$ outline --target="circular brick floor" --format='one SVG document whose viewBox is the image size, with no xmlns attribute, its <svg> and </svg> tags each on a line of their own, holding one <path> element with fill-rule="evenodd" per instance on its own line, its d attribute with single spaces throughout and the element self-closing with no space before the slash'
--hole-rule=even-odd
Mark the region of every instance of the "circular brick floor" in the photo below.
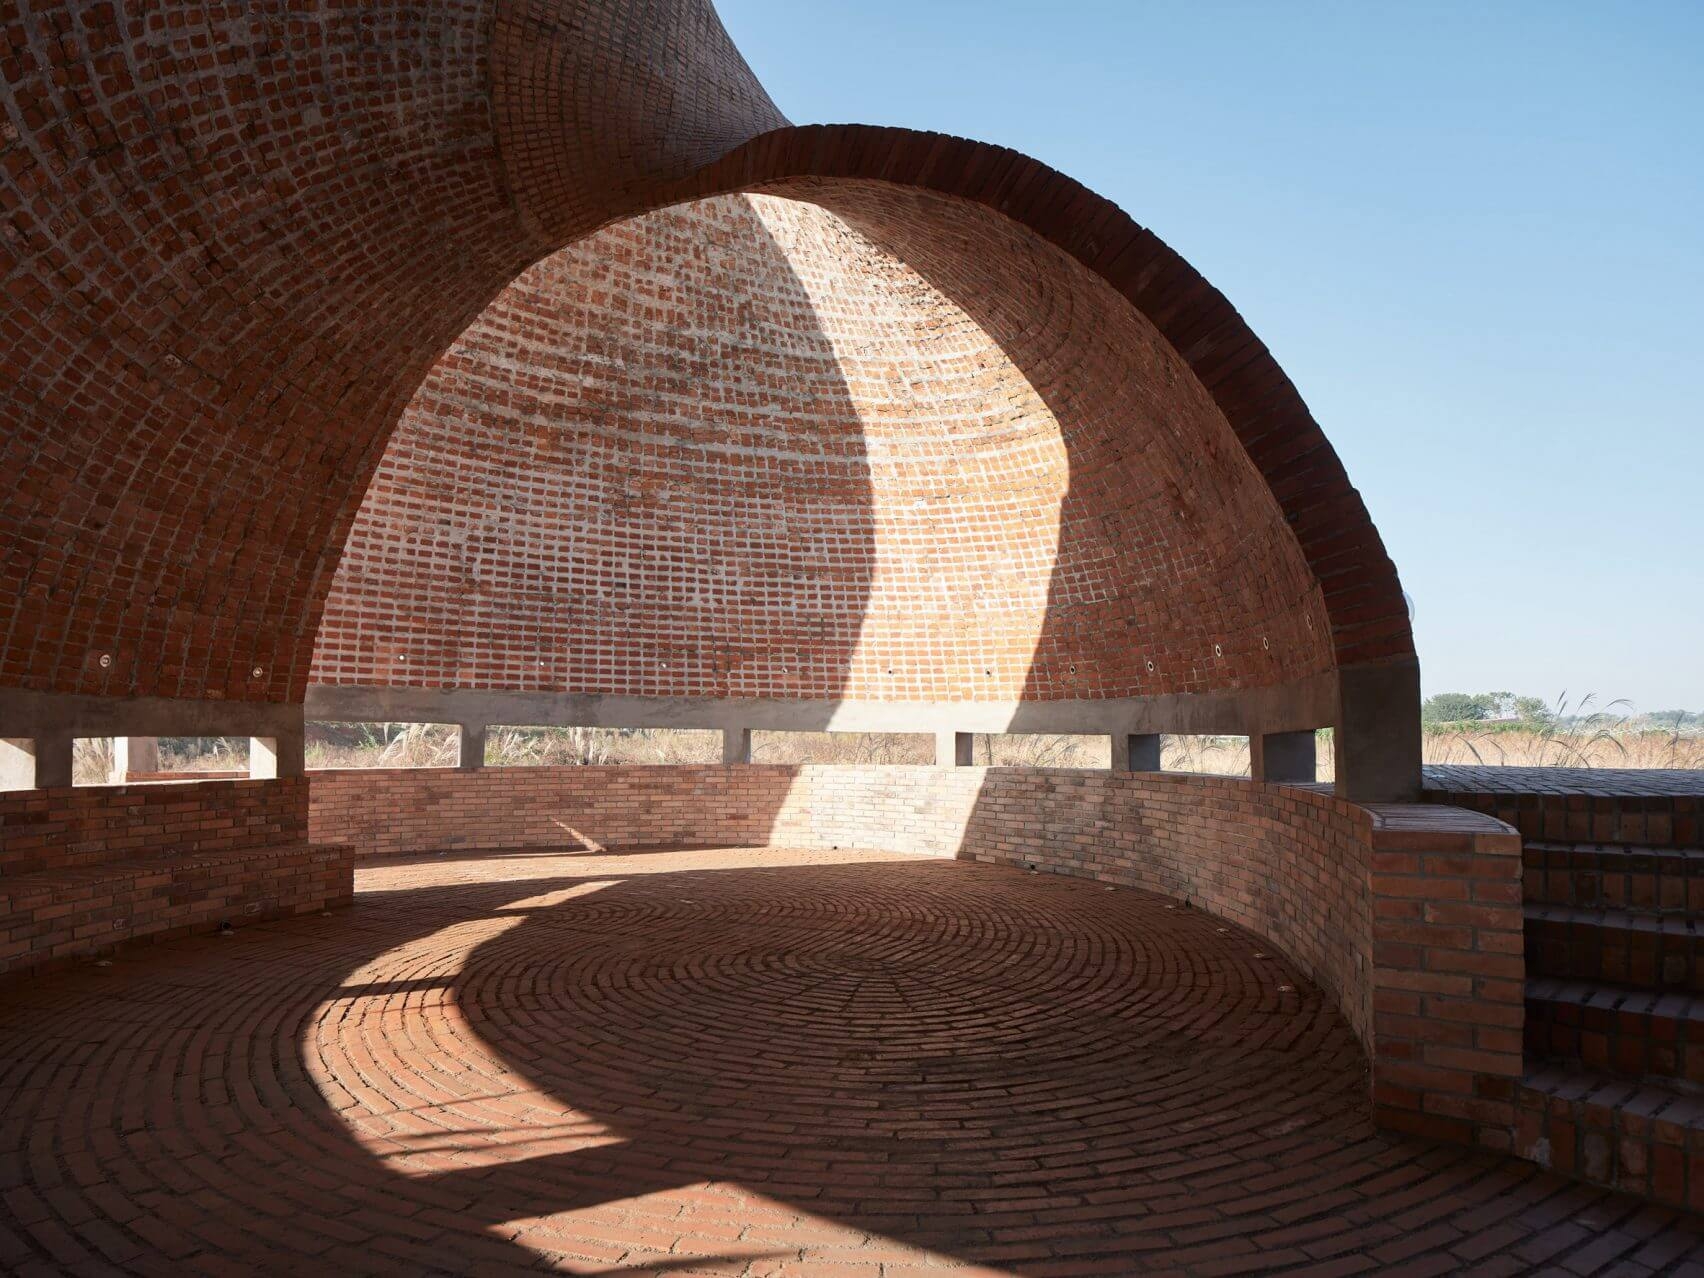
<svg viewBox="0 0 1704 1278">
<path fill-rule="evenodd" d="M 1692 1273 L 1704 1239 L 1694 1221 L 1551 1178 L 1522 1163 L 1373 1135 L 1367 1121 L 1362 1060 L 1346 1027 L 1318 993 L 1254 938 L 1159 897 L 972 864 L 844 853 L 729 850 L 635 855 L 448 857 L 365 867 L 355 910 L 175 944 L 0 991 L 0 1270 L 11 1272 L 485 1272 L 548 1267 L 581 1274 L 852 1275 L 885 1278 L 941 1271 L 1046 1274 L 1297 1272 Z"/>
</svg>

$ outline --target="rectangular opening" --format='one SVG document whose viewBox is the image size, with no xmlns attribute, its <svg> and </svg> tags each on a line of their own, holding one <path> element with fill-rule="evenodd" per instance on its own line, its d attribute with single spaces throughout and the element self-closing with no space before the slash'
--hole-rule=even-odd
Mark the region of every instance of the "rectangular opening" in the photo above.
<svg viewBox="0 0 1704 1278">
<path fill-rule="evenodd" d="M 36 758 L 37 746 L 34 738 L 0 738 L 0 792 L 36 789 Z"/>
<path fill-rule="evenodd" d="M 1112 738 L 1104 735 L 1054 734 L 974 734 L 971 765 L 1049 768 L 1110 768 L 1112 760 Z"/>
<path fill-rule="evenodd" d="M 490 726 L 486 731 L 485 766 L 489 767 L 657 765 L 713 764 L 722 762 L 722 732 L 708 729 Z"/>
<path fill-rule="evenodd" d="M 1316 730 L 1316 781 L 1324 783 L 1335 783 L 1336 776 L 1335 753 L 1335 738 L 1333 729 L 1328 727 Z"/>
<path fill-rule="evenodd" d="M 413 723 L 352 723 L 311 721 L 305 725 L 305 764 L 309 770 L 350 769 L 455 768 L 459 762 L 460 729 L 454 724 Z"/>
<path fill-rule="evenodd" d="M 73 739 L 72 756 L 73 785 L 98 786 L 182 781 L 246 779 L 249 775 L 250 741 L 249 737 L 81 737 Z"/>
<path fill-rule="evenodd" d="M 1249 740 L 1246 736 L 1224 735 L 1165 735 L 1162 741 L 1162 769 L 1166 771 L 1249 778 L 1251 772 Z"/>
<path fill-rule="evenodd" d="M 786 731 L 761 730 L 752 732 L 752 762 L 767 764 L 890 765 L 933 765 L 935 761 L 935 739 L 932 734 Z"/>
</svg>

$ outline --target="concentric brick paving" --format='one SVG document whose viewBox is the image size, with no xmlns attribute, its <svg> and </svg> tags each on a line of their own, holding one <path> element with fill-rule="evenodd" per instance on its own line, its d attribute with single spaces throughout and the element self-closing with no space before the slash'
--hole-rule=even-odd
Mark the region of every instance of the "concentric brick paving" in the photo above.
<svg viewBox="0 0 1704 1278">
<path fill-rule="evenodd" d="M 354 911 L 183 942 L 4 990 L 0 1025 L 0 1268 L 12 1272 L 483 1272 L 552 1267 L 575 1273 L 903 1275 L 950 1268 L 1029 1274 L 1290 1272 L 1703 1272 L 1704 1235 L 1693 1220 L 1552 1178 L 1521 1162 L 1374 1135 L 1369 1125 L 1361 1054 L 1340 1016 L 1257 939 L 1163 898 L 1057 877 L 951 861 L 851 853 L 724 850 L 620 855 L 444 857 L 367 866 Z"/>
</svg>

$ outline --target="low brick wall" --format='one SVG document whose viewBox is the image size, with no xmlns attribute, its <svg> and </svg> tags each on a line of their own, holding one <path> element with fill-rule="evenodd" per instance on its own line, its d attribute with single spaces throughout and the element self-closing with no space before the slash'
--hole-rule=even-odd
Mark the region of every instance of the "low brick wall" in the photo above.
<svg viewBox="0 0 1704 1278">
<path fill-rule="evenodd" d="M 1387 1126 L 1506 1150 L 1511 1145 L 1523 1017 L 1519 837 L 1491 817 L 1432 806 L 1362 808 L 1310 790 L 1220 777 L 1009 768 L 700 766 L 315 773 L 310 817 L 314 840 L 354 844 L 363 856 L 453 849 L 757 845 L 865 848 L 959 857 L 1082 876 L 1183 898 L 1272 942 L 1332 994 L 1370 1054 L 1378 1119 Z"/>
<path fill-rule="evenodd" d="M 286 780 L 110 786 L 0 792 L 0 877 L 118 862 L 164 849 L 210 853 L 308 842 L 310 782 L 305 777 Z"/>
<path fill-rule="evenodd" d="M 350 903 L 353 892 L 352 856 L 348 847 L 308 845 L 309 781 L 300 779 L 52 789 L 0 793 L 0 973 L 41 970 L 141 940 L 153 941 L 232 924 L 283 917 Z"/>
</svg>

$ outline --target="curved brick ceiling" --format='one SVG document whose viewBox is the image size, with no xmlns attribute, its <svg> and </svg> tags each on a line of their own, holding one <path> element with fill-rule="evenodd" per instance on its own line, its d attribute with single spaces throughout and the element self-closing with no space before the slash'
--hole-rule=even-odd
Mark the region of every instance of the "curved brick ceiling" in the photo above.
<svg viewBox="0 0 1704 1278">
<path fill-rule="evenodd" d="M 623 222 L 580 241 L 527 271 L 452 345 L 406 411 L 352 532 L 319 636 L 314 681 L 623 694 L 944 700 L 1104 697 L 1274 684 L 1330 667 L 1320 594 L 1268 493 L 1216 407 L 1153 327 L 1082 267 L 1006 220 L 969 205 L 870 183 L 813 187 L 814 204 L 763 196 L 720 197 Z"/>
<path fill-rule="evenodd" d="M 169 0 L 76 6 L 21 0 L 0 14 L 0 281 L 0 462 L 12 482 L 0 502 L 0 685 L 44 690 L 290 701 L 302 697 L 319 618 L 345 536 L 392 427 L 440 353 L 527 266 L 607 222 L 696 197 L 757 188 L 821 201 L 925 275 L 969 313 L 950 264 L 929 256 L 928 208 L 907 232 L 867 198 L 813 189 L 823 180 L 879 181 L 936 193 L 1004 215 L 1134 304 L 1194 373 L 1274 498 L 1324 599 L 1337 665 L 1413 657 L 1395 575 L 1358 498 L 1293 388 L 1224 300 L 1159 242 L 1105 202 L 1023 156 L 950 138 L 853 127 L 788 129 L 703 1 L 212 6 Z"/>
</svg>

